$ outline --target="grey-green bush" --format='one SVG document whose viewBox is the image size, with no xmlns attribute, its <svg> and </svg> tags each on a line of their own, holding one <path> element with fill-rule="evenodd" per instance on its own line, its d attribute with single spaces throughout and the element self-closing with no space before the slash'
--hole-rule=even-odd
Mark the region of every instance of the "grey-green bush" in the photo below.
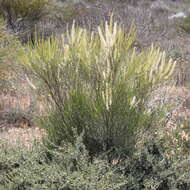
<svg viewBox="0 0 190 190">
<path fill-rule="evenodd" d="M 34 145 L 29 151 L 23 148 L 10 147 L 3 144 L 0 145 L 0 190 L 8 190 L 6 189 L 14 190 L 56 190 L 60 189 L 65 190 L 174 190 L 189 190 L 190 187 L 189 160 L 182 157 L 178 160 L 168 160 L 160 148 L 154 143 L 148 143 L 137 156 L 129 158 L 130 157 L 117 158 L 110 162 L 102 155 L 91 162 L 89 155 L 82 141 L 82 137 L 78 137 L 75 145 L 67 144 L 54 150 L 50 150 L 43 146 L 38 144 Z"/>
<path fill-rule="evenodd" d="M 6 189 L 14 190 L 39 190 L 43 189 L 52 190 L 56 190 L 60 189 L 65 190 L 106 190 L 110 189 L 114 190 L 118 190 L 126 184 L 127 182 L 124 175 L 114 172 L 114 168 L 105 160 L 101 160 L 97 159 L 94 163 L 89 163 L 89 155 L 81 141 L 77 140 L 77 145 L 75 146 L 68 144 L 55 150 L 49 150 L 44 147 L 40 145 L 35 145 L 31 150 L 27 150 L 23 148 L 8 147 L 4 145 L 1 145 L 0 150 L 0 190 L 8 190 Z"/>
</svg>

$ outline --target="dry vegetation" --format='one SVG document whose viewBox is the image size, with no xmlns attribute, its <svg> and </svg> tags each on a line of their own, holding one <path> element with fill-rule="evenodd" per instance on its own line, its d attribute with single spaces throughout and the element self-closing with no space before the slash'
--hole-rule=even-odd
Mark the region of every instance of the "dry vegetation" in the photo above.
<svg viewBox="0 0 190 190">
<path fill-rule="evenodd" d="M 39 189 L 88 190 L 125 190 L 190 190 L 190 170 L 189 166 L 190 142 L 190 52 L 190 2 L 183 0 L 114 0 L 82 0 L 78 1 L 48 0 L 33 0 L 29 3 L 23 0 L 0 0 L 0 148 L 0 189 L 20 190 L 29 189 L 34 190 Z M 182 11 L 188 17 L 171 19 L 173 15 Z M 33 175 L 35 180 L 29 180 Z"/>
</svg>

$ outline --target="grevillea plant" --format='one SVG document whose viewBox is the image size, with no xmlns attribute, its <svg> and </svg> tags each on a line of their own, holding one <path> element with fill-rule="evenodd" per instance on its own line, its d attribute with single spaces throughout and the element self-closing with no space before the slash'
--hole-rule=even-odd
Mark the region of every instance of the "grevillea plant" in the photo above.
<svg viewBox="0 0 190 190">
<path fill-rule="evenodd" d="M 126 151 L 132 151 L 135 144 L 136 134 L 139 129 L 146 129 L 155 124 L 158 114 L 153 111 L 147 109 L 147 99 L 150 91 L 164 79 L 170 78 L 176 64 L 171 60 L 166 59 L 166 54 L 153 46 L 149 49 L 142 52 L 138 52 L 132 48 L 136 31 L 133 25 L 127 34 L 122 27 L 111 18 L 109 22 L 105 22 L 104 26 L 99 26 L 96 32 L 90 32 L 85 29 L 76 27 L 75 23 L 61 38 L 37 39 L 34 44 L 28 45 L 25 49 L 24 56 L 21 56 L 21 62 L 35 74 L 40 80 L 47 90 L 47 99 L 49 100 L 50 114 L 43 119 L 42 126 L 45 128 L 50 140 L 59 145 L 63 142 L 69 142 L 74 143 L 76 136 L 83 132 L 84 142 L 90 152 L 96 153 L 103 150 L 108 150 L 113 147 L 119 148 Z"/>
</svg>

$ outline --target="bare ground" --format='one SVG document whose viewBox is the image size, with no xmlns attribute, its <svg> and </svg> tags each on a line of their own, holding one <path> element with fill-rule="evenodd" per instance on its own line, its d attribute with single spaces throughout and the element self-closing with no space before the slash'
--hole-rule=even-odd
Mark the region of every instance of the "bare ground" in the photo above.
<svg viewBox="0 0 190 190">
<path fill-rule="evenodd" d="M 32 120 L 32 118 L 30 114 L 31 98 L 29 95 L 21 95 L 23 96 L 6 94 L 1 94 L 0 97 L 1 104 L 0 113 L 0 142 L 3 142 L 14 145 L 18 144 L 23 145 L 29 147 L 35 141 L 40 141 L 44 134 L 43 130 L 36 126 L 36 125 Z"/>
</svg>

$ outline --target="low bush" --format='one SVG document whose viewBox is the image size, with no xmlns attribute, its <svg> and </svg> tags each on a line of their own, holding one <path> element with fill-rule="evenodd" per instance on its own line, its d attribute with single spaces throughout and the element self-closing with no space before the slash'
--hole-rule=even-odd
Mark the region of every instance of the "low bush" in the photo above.
<svg viewBox="0 0 190 190">
<path fill-rule="evenodd" d="M 97 33 L 89 32 L 84 29 L 78 28 L 73 25 L 71 30 L 67 34 L 62 36 L 62 40 L 58 39 L 50 38 L 46 40 L 41 39 L 30 45 L 26 49 L 24 55 L 21 60 L 25 67 L 31 70 L 40 79 L 47 90 L 47 100 L 49 101 L 50 113 L 42 122 L 42 126 L 45 128 L 50 140 L 58 146 L 63 142 L 75 143 L 75 133 L 79 136 L 83 131 L 84 135 L 84 142 L 90 152 L 97 153 L 115 147 L 126 151 L 127 152 L 132 152 L 135 144 L 136 134 L 139 129 L 147 129 L 151 126 L 156 125 L 159 113 L 154 110 L 147 109 L 147 101 L 150 91 L 161 81 L 167 78 L 171 75 L 175 65 L 170 59 L 167 62 L 165 53 L 161 53 L 159 49 L 152 47 L 148 50 L 141 53 L 136 52 L 135 49 L 130 48 L 135 38 L 135 30 L 133 26 L 127 35 L 120 25 L 112 21 L 106 22 L 104 27 L 98 27 Z"/>
<path fill-rule="evenodd" d="M 37 190 L 39 189 L 56 190 L 60 189 L 65 190 L 143 190 L 169 190 L 173 189 L 180 190 L 188 190 L 190 187 L 189 164 L 189 160 L 181 158 L 181 160 L 168 160 L 158 146 L 153 143 L 148 143 L 139 154 L 132 158 L 115 159 L 109 162 L 105 159 L 105 154 L 95 159 L 90 162 L 89 155 L 81 139 L 83 138 L 79 137 L 75 145 L 67 144 L 54 150 L 50 150 L 41 145 L 34 145 L 29 151 L 22 148 L 15 148 L 1 144 L 0 149 L 0 188 L 3 190 L 11 189 L 9 190 Z"/>
<path fill-rule="evenodd" d="M 182 156 L 178 158 L 180 160 L 174 159 L 168 159 L 165 154 L 162 150 L 161 146 L 152 142 L 147 142 L 144 146 L 140 153 L 131 159 L 125 161 L 119 164 L 123 166 L 122 170 L 127 178 L 128 184 L 124 187 L 128 190 L 169 190 L 173 189 L 180 190 L 186 190 L 190 188 L 189 171 L 190 170 L 189 165 L 189 157 L 187 158 Z"/>
<path fill-rule="evenodd" d="M 34 146 L 32 150 L 28 150 L 12 148 L 4 146 L 1 146 L 0 151 L 0 189 L 22 190 L 26 189 L 35 190 L 39 189 L 56 190 L 60 189 L 65 190 L 83 190 L 87 189 L 92 190 L 106 190 L 110 189 L 117 190 L 126 184 L 125 177 L 121 174 L 114 172 L 114 168 L 110 166 L 106 160 L 97 160 L 92 163 L 89 162 L 89 156 L 84 147 L 78 140 L 76 146 L 69 145 L 69 144 L 62 147 L 57 150 L 48 150 L 43 147 L 38 145 Z"/>
<path fill-rule="evenodd" d="M 171 125 L 164 129 L 158 129 L 157 136 L 162 145 L 165 150 L 166 154 L 170 157 L 176 156 L 174 157 L 179 157 L 182 155 L 189 155 L 190 153 L 190 138 L 189 119 L 187 119 L 181 116 L 181 117 L 178 116 L 175 120 L 173 124 L 171 122 Z"/>
</svg>

